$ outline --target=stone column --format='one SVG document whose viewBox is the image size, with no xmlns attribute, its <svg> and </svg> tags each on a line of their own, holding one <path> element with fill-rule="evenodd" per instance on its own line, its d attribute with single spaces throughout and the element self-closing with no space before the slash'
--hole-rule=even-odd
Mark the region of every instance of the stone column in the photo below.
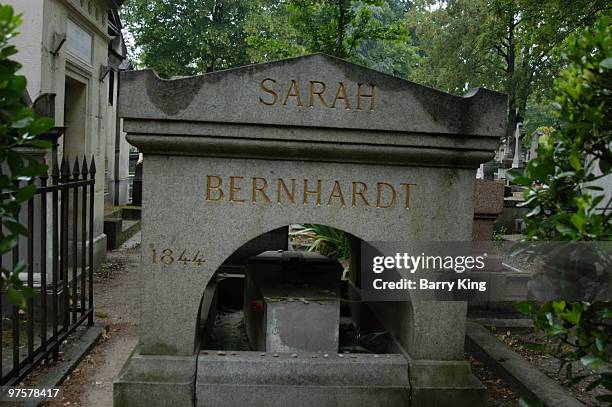
<svg viewBox="0 0 612 407">
<path fill-rule="evenodd" d="M 521 156 L 521 142 L 520 140 L 522 128 L 523 125 L 520 121 L 519 123 L 517 123 L 515 134 L 514 132 L 515 144 L 514 155 L 512 163 L 512 168 L 520 168 L 522 163 Z"/>
</svg>

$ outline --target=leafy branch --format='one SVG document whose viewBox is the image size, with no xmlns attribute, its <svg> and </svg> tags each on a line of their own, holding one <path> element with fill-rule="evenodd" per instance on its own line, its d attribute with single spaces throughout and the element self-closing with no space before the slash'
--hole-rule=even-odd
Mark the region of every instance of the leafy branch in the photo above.
<svg viewBox="0 0 612 407">
<path fill-rule="evenodd" d="M 0 187 L 2 199 L 0 214 L 2 226 L 0 230 L 0 256 L 7 254 L 17 247 L 20 236 L 29 237 L 29 230 L 18 221 L 22 204 L 30 199 L 36 191 L 36 186 L 33 182 L 34 177 L 44 174 L 48 167 L 22 151 L 25 147 L 46 149 L 51 147 L 50 143 L 36 138 L 53 127 L 53 120 L 49 118 L 38 118 L 21 99 L 26 89 L 26 77 L 15 74 L 22 65 L 9 58 L 18 52 L 9 42 L 17 33 L 17 29 L 22 22 L 20 15 L 15 15 L 11 6 L 0 4 L 0 161 L 2 168 L 0 175 Z M 21 261 L 9 268 L 2 265 L 0 269 L 0 290 L 6 290 L 7 296 L 12 303 L 21 307 L 25 306 L 25 297 L 32 294 L 31 290 L 23 284 L 18 275 L 27 268 L 27 263 Z"/>
</svg>

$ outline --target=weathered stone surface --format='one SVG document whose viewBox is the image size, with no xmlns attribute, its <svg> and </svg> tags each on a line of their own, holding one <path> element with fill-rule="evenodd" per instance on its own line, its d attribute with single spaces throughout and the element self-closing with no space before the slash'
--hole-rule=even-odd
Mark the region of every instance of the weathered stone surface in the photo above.
<svg viewBox="0 0 612 407">
<path fill-rule="evenodd" d="M 142 355 L 135 350 L 130 357 L 113 383 L 113 405 L 119 407 L 145 406 L 160 407 L 168 406 L 177 407 L 194 406 L 194 387 L 196 371 L 196 356 L 184 357 L 160 356 L 148 356 Z"/>
<path fill-rule="evenodd" d="M 483 180 L 477 180 L 476 184 L 474 202 L 474 213 L 473 240 L 478 241 L 487 241 L 491 240 L 494 230 L 494 224 L 497 217 L 504 210 L 504 184 L 498 182 Z"/>
<path fill-rule="evenodd" d="M 498 119 L 505 116 L 505 95 L 481 89 L 470 93 L 464 97 L 458 97 L 369 69 L 323 54 L 314 55 L 172 80 L 162 80 L 152 71 L 127 71 L 122 74 L 121 113 L 124 118 L 238 124 L 247 123 L 271 125 L 398 131 L 444 134 L 476 135 L 500 138 L 504 133 L 504 123 Z M 131 134 L 136 128 L 128 124 L 124 129 Z M 372 94 L 372 83 L 375 87 L 374 106 L 371 97 L 365 96 Z M 320 98 L 316 92 L 323 88 L 324 83 L 326 89 Z M 361 86 L 361 103 L 358 102 L 359 83 Z M 345 100 L 342 93 L 340 82 L 344 88 Z M 314 87 L 311 95 L 311 81 Z"/>
<path fill-rule="evenodd" d="M 382 166 L 364 166 L 333 163 L 302 162 L 250 160 L 149 155 L 146 160 L 143 195 L 144 199 L 142 233 L 143 261 L 142 324 L 141 353 L 187 355 L 195 351 L 197 314 L 204 289 L 215 270 L 242 244 L 265 232 L 293 223 L 318 223 L 338 228 L 364 240 L 470 240 L 473 211 L 471 196 L 474 186 L 474 171 L 465 169 Z M 280 205 L 276 199 L 276 191 L 269 193 L 272 202 L 266 202 L 259 193 L 256 203 L 252 202 L 249 178 L 254 174 L 267 180 L 271 186 L 279 177 L 290 184 L 292 179 L 309 180 L 314 185 L 321 179 L 321 203 L 316 205 L 316 196 L 309 195 L 303 205 L 303 188 L 297 188 L 295 204 L 288 202 L 282 193 Z M 456 314 L 448 309 L 459 305 L 454 304 L 429 314 L 421 321 L 419 311 L 414 312 L 414 323 L 420 326 L 438 325 L 451 332 L 461 332 L 463 306 Z M 394 185 L 398 194 L 395 207 L 376 208 L 376 186 L 379 181 Z M 223 179 L 224 199 L 219 201 L 207 200 L 207 174 L 229 174 Z M 357 196 L 356 207 L 351 206 L 351 188 L 354 181 L 363 183 L 375 189 L 366 195 L 371 205 L 363 205 Z M 235 202 L 229 202 L 229 175 L 244 176 L 244 180 L 234 182 L 244 190 L 234 193 Z M 400 183 L 415 183 L 411 196 L 410 208 L 406 209 Z M 191 260 L 198 251 L 206 261 L 200 266 L 192 262 L 184 263 L 177 261 L 184 249 Z M 329 199 L 337 179 L 345 195 L 344 208 L 338 198 Z M 430 344 L 429 335 L 425 330 L 410 334 L 420 338 L 415 343 Z M 174 262 L 165 264 L 161 257 L 165 249 L 173 250 Z M 446 336 L 435 335 L 442 342 Z M 153 264 L 153 249 L 157 259 Z M 174 295 L 168 294 L 170 286 Z"/>
<path fill-rule="evenodd" d="M 339 344 L 340 306 L 340 281 L 343 269 L 337 261 L 317 253 L 299 252 L 267 251 L 249 259 L 245 280 L 244 312 L 246 331 L 252 350 L 261 350 L 271 352 L 337 352 Z M 255 308 L 253 302 L 260 305 Z"/>
<path fill-rule="evenodd" d="M 480 180 L 476 180 L 475 196 L 474 201 L 474 210 L 475 214 L 499 215 L 503 210 L 504 206 L 504 184 L 499 182 Z"/>
<path fill-rule="evenodd" d="M 352 241 L 471 240 L 474 205 L 473 198 L 475 168 L 490 159 L 504 130 L 506 104 L 504 95 L 482 90 L 462 99 L 323 55 L 305 57 L 170 81 L 161 81 L 150 71 L 123 74 L 120 107 L 128 139 L 144 153 L 142 248 L 142 307 L 139 354 L 192 357 L 198 349 L 198 312 L 205 287 L 219 266 L 243 244 L 267 232 L 295 223 L 315 223 L 327 225 L 349 232 Z M 388 327 L 414 359 L 435 359 L 444 365 L 462 359 L 466 303 L 417 302 L 398 305 Z M 439 386 L 447 401 L 453 400 L 452 386 L 435 382 L 430 389 Z M 295 398 L 305 397 L 308 393 L 296 388 Z M 329 400 L 343 391 L 328 391 Z M 264 395 L 266 389 L 255 388 L 252 393 Z M 463 386 L 466 393 L 478 387 Z M 212 400 L 224 393 L 210 394 Z"/>
<path fill-rule="evenodd" d="M 382 405 L 386 407 L 407 406 L 409 402 L 410 388 L 408 377 L 408 364 L 405 358 L 398 354 L 376 355 L 345 355 L 317 353 L 302 353 L 298 354 L 266 352 L 263 357 L 259 352 L 232 352 L 220 357 L 216 352 L 200 353 L 198 361 L 198 377 L 196 385 L 196 406 L 203 406 L 322 406 L 363 406 Z"/>
</svg>

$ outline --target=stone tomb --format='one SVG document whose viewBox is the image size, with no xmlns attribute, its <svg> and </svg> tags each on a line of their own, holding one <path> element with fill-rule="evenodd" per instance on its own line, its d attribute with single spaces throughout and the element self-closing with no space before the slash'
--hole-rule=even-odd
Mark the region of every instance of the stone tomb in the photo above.
<svg viewBox="0 0 612 407">
<path fill-rule="evenodd" d="M 251 350 L 274 352 L 316 352 L 337 353 L 339 346 L 340 300 L 342 268 L 337 261 L 313 252 L 285 251 L 280 250 L 264 252 L 251 258 L 248 262 L 245 278 L 244 303 L 244 321 Z"/>
<path fill-rule="evenodd" d="M 490 160 L 505 129 L 506 96 L 481 89 L 460 98 L 321 54 L 309 56 L 173 80 L 160 80 L 152 71 L 123 72 L 121 83 L 120 110 L 128 140 L 144 153 L 140 341 L 113 385 L 116 406 L 269 405 L 330 406 L 357 405 L 361 393 L 370 405 L 473 406 L 484 404 L 484 388 L 472 374 L 463 356 L 467 304 L 460 302 L 436 302 L 416 300 L 406 303 L 360 304 L 362 321 L 377 318 L 396 340 L 396 353 L 382 357 L 320 359 L 305 355 L 272 357 L 247 352 L 224 356 L 201 351 L 198 336 L 199 310 L 205 288 L 221 264 L 247 241 L 292 223 L 319 223 L 340 229 L 350 234 L 354 295 L 359 295 L 359 240 L 383 241 L 471 240 L 475 175 L 479 165 Z M 261 371 L 277 372 L 262 379 Z"/>
</svg>

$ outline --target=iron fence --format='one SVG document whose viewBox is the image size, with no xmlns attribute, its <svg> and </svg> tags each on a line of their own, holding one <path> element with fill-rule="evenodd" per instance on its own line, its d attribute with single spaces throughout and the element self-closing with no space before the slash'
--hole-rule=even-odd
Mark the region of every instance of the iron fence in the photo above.
<svg viewBox="0 0 612 407">
<path fill-rule="evenodd" d="M 55 159 L 50 174 L 46 174 L 33 181 L 37 186 L 36 194 L 21 207 L 20 222 L 28 226 L 29 236 L 20 240 L 18 245 L 1 261 L 12 266 L 27 258 L 27 273 L 19 277 L 36 295 L 27 298 L 26 307 L 22 309 L 8 302 L 5 293 L 0 292 L 0 314 L 2 318 L 0 330 L 0 385 L 16 385 L 45 359 L 58 360 L 61 344 L 75 329 L 86 321 L 88 325 L 93 325 L 93 248 L 95 163 L 92 158 L 91 164 L 84 158 L 81 165 L 77 159 L 71 169 L 68 162 L 64 157 L 59 168 Z"/>
</svg>

